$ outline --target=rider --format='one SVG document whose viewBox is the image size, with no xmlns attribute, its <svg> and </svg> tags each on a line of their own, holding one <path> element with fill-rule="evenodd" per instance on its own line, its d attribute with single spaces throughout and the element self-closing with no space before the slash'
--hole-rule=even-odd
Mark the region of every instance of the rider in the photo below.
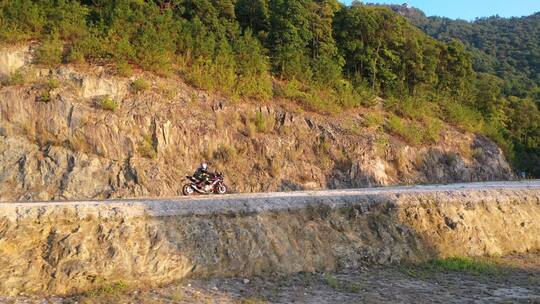
<svg viewBox="0 0 540 304">
<path fill-rule="evenodd" d="M 193 175 L 199 182 L 200 183 L 196 186 L 200 188 L 201 188 L 205 185 L 208 185 L 209 183 L 210 172 L 209 172 L 207 163 L 203 162 L 197 169 Z"/>
</svg>

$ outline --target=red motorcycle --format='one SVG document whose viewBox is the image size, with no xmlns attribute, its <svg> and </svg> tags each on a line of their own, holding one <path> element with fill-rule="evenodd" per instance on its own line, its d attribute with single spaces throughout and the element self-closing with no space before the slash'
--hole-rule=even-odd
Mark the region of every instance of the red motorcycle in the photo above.
<svg viewBox="0 0 540 304">
<path fill-rule="evenodd" d="M 187 196 L 191 195 L 195 193 L 204 194 L 226 194 L 228 190 L 224 182 L 224 177 L 223 173 L 219 172 L 214 172 L 216 173 L 210 174 L 207 184 L 202 182 L 193 176 L 186 176 L 188 183 L 183 186 L 183 194 Z"/>
</svg>

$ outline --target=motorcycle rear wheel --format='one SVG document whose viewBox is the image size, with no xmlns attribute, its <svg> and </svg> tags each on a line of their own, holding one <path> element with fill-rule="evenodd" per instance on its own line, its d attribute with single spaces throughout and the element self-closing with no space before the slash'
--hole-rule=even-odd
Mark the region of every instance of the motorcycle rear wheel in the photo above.
<svg viewBox="0 0 540 304">
<path fill-rule="evenodd" d="M 187 184 L 183 186 L 183 188 L 182 193 L 186 196 L 188 196 L 194 194 L 195 190 L 193 188 L 190 184 Z"/>
</svg>

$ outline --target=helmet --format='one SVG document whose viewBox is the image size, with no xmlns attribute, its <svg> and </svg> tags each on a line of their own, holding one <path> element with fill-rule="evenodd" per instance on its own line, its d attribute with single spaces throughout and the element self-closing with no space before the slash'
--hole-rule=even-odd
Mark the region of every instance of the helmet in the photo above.
<svg viewBox="0 0 540 304">
<path fill-rule="evenodd" d="M 202 162 L 204 163 L 201 163 L 200 167 L 205 170 L 207 170 L 208 166 L 206 162 Z"/>
</svg>

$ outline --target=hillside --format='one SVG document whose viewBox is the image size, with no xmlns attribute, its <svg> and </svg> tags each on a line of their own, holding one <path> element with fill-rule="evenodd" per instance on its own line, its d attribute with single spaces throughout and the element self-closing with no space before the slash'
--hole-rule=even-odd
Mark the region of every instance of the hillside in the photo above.
<svg viewBox="0 0 540 304">
<path fill-rule="evenodd" d="M 533 107 L 529 103 L 533 100 L 540 107 L 540 12 L 520 18 L 502 18 L 497 16 L 478 19 L 472 22 L 439 17 L 427 17 L 421 10 L 407 6 L 393 5 L 389 7 L 406 18 L 429 35 L 441 41 L 450 41 L 456 39 L 464 43 L 472 54 L 474 70 L 480 74 L 482 78 L 488 80 L 493 88 L 492 99 L 496 98 L 500 100 L 496 105 L 501 108 L 508 108 L 507 112 L 511 112 L 517 107 Z M 533 167 L 540 168 L 540 126 L 536 115 L 528 118 L 531 123 L 525 132 L 519 132 L 514 143 L 517 153 L 516 158 L 521 167 L 526 167 L 526 161 Z M 511 130 L 516 128 L 515 122 L 512 118 L 505 121 Z M 518 101 L 524 99 L 529 101 Z M 487 76 L 496 75 L 497 77 Z"/>
<path fill-rule="evenodd" d="M 25 82 L 0 88 L 0 201 L 173 196 L 180 194 L 184 178 L 205 158 L 213 167 L 223 171 L 235 192 L 284 191 L 306 189 L 362 187 L 382 185 L 511 179 L 513 174 L 500 149 L 486 137 L 462 131 L 442 123 L 435 131 L 418 127 L 414 121 L 401 118 L 379 107 L 350 109 L 335 117 L 309 112 L 285 99 L 274 99 L 271 103 L 235 101 L 191 87 L 179 77 L 162 77 L 139 71 L 129 78 L 115 75 L 105 67 L 64 65 L 54 68 L 45 68 L 30 64 L 18 69 L 25 75 Z M 32 47 L 17 47 L 2 50 L 11 60 L 7 66 L 15 67 L 31 60 Z"/>
<path fill-rule="evenodd" d="M 518 170 L 534 175 L 539 168 L 534 147 L 540 112 L 528 98 L 499 98 L 489 76 L 473 71 L 472 56 L 459 41 L 443 42 L 433 39 L 388 8 L 357 5 L 346 7 L 334 1 L 192 1 L 22 1 L 0 2 L 0 79 L 0 101 L 3 168 L 4 200 L 84 198 L 176 195 L 184 175 L 205 158 L 224 170 L 236 191 L 259 191 L 483 180 L 514 178 L 506 159 Z"/>
<path fill-rule="evenodd" d="M 393 10 L 401 14 L 429 35 L 441 41 L 450 41 L 454 39 L 458 39 L 466 44 L 474 54 L 474 67 L 477 72 L 495 74 L 506 81 L 504 89 L 504 94 L 524 97 L 529 96 L 533 98 L 538 102 L 540 98 L 540 77 L 538 71 L 540 71 L 540 12 L 532 15 L 519 18 L 502 18 L 497 16 L 478 19 L 472 22 L 439 17 L 426 17 L 422 11 L 414 8 L 399 6 L 390 6 Z"/>
</svg>

